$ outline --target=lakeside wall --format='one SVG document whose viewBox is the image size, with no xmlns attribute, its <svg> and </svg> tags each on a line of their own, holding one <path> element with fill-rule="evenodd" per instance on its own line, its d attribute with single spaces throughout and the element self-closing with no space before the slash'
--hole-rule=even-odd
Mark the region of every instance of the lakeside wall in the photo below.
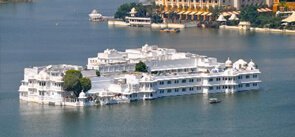
<svg viewBox="0 0 295 137">
<path fill-rule="evenodd" d="M 250 27 L 249 31 L 261 32 L 268 33 L 278 33 L 291 34 L 295 34 L 295 30 L 289 30 L 285 29 L 283 30 L 279 29 L 263 28 Z M 227 29 L 231 30 L 229 29 L 236 30 L 245 30 L 238 26 L 232 26 L 222 25 L 218 28 L 223 29 Z"/>
<path fill-rule="evenodd" d="M 195 23 L 186 23 L 182 24 L 178 23 L 152 23 L 150 27 L 153 28 L 159 28 L 157 29 L 166 28 L 178 28 L 180 29 L 192 27 L 197 27 L 197 24 Z M 108 23 L 108 25 L 119 26 L 119 27 L 122 26 L 120 27 L 125 26 L 129 26 L 130 24 L 125 22 L 121 20 L 109 20 Z"/>
</svg>

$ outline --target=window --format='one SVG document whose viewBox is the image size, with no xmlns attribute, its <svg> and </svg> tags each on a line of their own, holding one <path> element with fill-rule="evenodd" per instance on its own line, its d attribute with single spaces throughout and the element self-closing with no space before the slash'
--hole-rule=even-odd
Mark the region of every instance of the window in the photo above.
<svg viewBox="0 0 295 137">
<path fill-rule="evenodd" d="M 219 90 L 220 88 L 220 86 L 218 86 L 215 88 Z"/>
<path fill-rule="evenodd" d="M 174 84 L 175 83 L 179 83 L 179 80 L 175 80 Z"/>
<path fill-rule="evenodd" d="M 212 82 L 213 80 L 213 78 L 209 78 L 209 81 Z"/>
<path fill-rule="evenodd" d="M 253 86 L 257 86 L 257 83 L 253 83 Z"/>
<path fill-rule="evenodd" d="M 164 85 L 164 81 L 160 81 L 159 85 L 160 83 L 160 85 Z"/>
<path fill-rule="evenodd" d="M 183 78 L 182 83 L 186 83 L 186 79 L 184 79 Z"/>
<path fill-rule="evenodd" d="M 164 90 L 160 90 L 160 94 L 163 94 L 164 92 Z"/>
<path fill-rule="evenodd" d="M 246 87 L 250 87 L 250 84 L 246 84 Z"/>
<path fill-rule="evenodd" d="M 194 82 L 194 79 L 189 79 L 189 82 Z"/>
<path fill-rule="evenodd" d="M 167 93 L 171 93 L 171 89 L 169 89 L 168 88 Z"/>
<path fill-rule="evenodd" d="M 191 87 L 190 86 L 189 91 L 193 91 L 194 89 L 195 88 Z"/>
<path fill-rule="evenodd" d="M 137 96 L 137 94 L 133 94 L 133 97 L 136 98 Z"/>
<path fill-rule="evenodd" d="M 220 81 L 222 79 L 220 78 L 216 78 L 216 81 Z"/>
<path fill-rule="evenodd" d="M 254 73 L 253 78 L 257 78 L 257 75 L 255 74 Z"/>
<path fill-rule="evenodd" d="M 243 87 L 243 84 L 239 84 L 238 87 L 241 88 Z"/>
<path fill-rule="evenodd" d="M 171 81 L 167 81 L 167 84 L 171 84 Z"/>
<path fill-rule="evenodd" d="M 214 88 L 213 87 L 209 87 L 209 90 L 213 90 Z"/>
<path fill-rule="evenodd" d="M 198 77 L 197 82 L 200 82 L 202 80 L 199 78 Z"/>
<path fill-rule="evenodd" d="M 201 87 L 197 87 L 197 90 L 201 90 Z"/>
<path fill-rule="evenodd" d="M 182 88 L 182 92 L 185 92 L 186 90 L 186 88 Z"/>
<path fill-rule="evenodd" d="M 179 89 L 174 89 L 175 92 L 179 92 Z"/>
<path fill-rule="evenodd" d="M 251 77 L 248 75 L 246 75 L 246 79 L 249 79 Z"/>
</svg>

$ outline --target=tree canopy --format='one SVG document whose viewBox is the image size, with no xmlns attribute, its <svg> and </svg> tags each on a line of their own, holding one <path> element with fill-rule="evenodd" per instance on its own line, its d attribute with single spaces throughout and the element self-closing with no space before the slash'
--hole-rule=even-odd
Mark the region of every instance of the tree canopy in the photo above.
<svg viewBox="0 0 295 137">
<path fill-rule="evenodd" d="M 257 7 L 255 6 L 246 6 L 248 7 L 243 7 L 245 8 L 241 9 L 240 17 L 242 21 L 248 21 L 252 24 L 255 24 L 256 22 L 256 18 L 257 20 L 258 14 Z"/>
<path fill-rule="evenodd" d="M 81 91 L 87 92 L 90 88 L 91 90 L 91 82 L 89 78 L 83 78 L 82 73 L 80 71 L 76 70 L 67 70 L 63 78 L 64 83 L 63 84 L 63 88 L 65 91 L 72 92 L 78 97 Z"/>
<path fill-rule="evenodd" d="M 248 21 L 250 22 L 252 26 L 257 27 L 275 28 L 279 28 L 281 23 L 281 18 L 274 15 L 274 13 L 258 13 L 257 8 L 259 7 L 257 6 L 247 6 L 241 10 L 240 16 L 242 21 Z"/>
<path fill-rule="evenodd" d="M 88 78 L 84 77 L 79 80 L 81 84 L 81 87 L 84 92 L 86 92 L 91 89 L 92 84 L 91 86 L 91 80 Z"/>
<path fill-rule="evenodd" d="M 140 62 L 136 64 L 135 69 L 135 71 L 140 72 L 147 72 L 148 71 L 147 68 L 146 64 L 141 61 Z"/>
<path fill-rule="evenodd" d="M 156 14 L 152 15 L 152 19 L 151 17 L 153 23 L 162 23 L 163 21 L 163 20 L 160 15 Z"/>
</svg>

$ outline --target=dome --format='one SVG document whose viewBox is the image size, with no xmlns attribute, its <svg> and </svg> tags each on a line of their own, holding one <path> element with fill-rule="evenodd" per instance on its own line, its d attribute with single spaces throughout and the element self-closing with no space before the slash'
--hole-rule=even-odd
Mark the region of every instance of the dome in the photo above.
<svg viewBox="0 0 295 137">
<path fill-rule="evenodd" d="M 247 69 L 250 70 L 256 69 L 256 67 L 255 63 L 251 60 L 248 64 L 248 65 Z"/>
<path fill-rule="evenodd" d="M 255 68 L 255 64 L 252 60 L 251 58 L 251 60 L 248 64 L 248 66 L 254 66 Z"/>
<path fill-rule="evenodd" d="M 133 7 L 130 12 L 130 14 L 134 14 L 137 13 L 136 9 Z"/>
<path fill-rule="evenodd" d="M 85 93 L 83 91 L 81 92 L 80 93 L 78 98 L 87 98 Z"/>
<path fill-rule="evenodd" d="M 234 63 L 233 64 L 233 68 L 238 69 L 245 69 L 247 66 L 247 62 L 241 59 L 240 59 Z"/>
<path fill-rule="evenodd" d="M 232 62 L 229 57 L 225 63 L 226 68 L 227 67 L 231 67 L 232 66 Z"/>
</svg>

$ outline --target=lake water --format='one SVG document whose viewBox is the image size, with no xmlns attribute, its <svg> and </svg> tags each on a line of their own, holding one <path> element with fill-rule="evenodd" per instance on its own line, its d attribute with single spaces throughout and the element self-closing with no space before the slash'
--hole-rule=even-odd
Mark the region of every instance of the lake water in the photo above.
<svg viewBox="0 0 295 137">
<path fill-rule="evenodd" d="M 269 136 L 290 137 L 295 135 L 295 36 L 290 35 L 270 34 L 194 28 L 183 30 L 178 34 L 165 34 L 146 28 L 122 28 L 110 27 L 105 23 L 93 23 L 88 21 L 88 13 L 95 8 L 105 15 L 112 15 L 118 5 L 122 4 L 126 0 L 89 0 L 85 1 L 79 0 L 36 0 L 31 3 L 4 4 L 0 5 L 0 122 L 0 137 L 17 136 L 29 137 L 33 136 L 60 137 L 68 136 L 72 137 L 89 136 L 120 136 L 124 137 L 137 136 L 172 137 L 188 137 L 195 136 L 206 137 L 210 136 L 227 137 L 265 137 Z M 150 101 L 142 101 L 125 104 L 97 107 L 79 108 L 41 105 L 32 103 L 20 102 L 18 98 L 18 87 L 23 77 L 23 67 L 65 63 L 70 64 L 86 65 L 87 58 L 93 56 L 107 48 L 115 48 L 120 50 L 139 47 L 146 43 L 153 44 L 168 48 L 175 48 L 180 51 L 191 52 L 216 57 L 221 61 L 225 61 L 229 56 L 233 61 L 243 57 L 247 61 L 253 60 L 259 67 L 262 72 L 261 78 L 263 87 L 260 91 L 244 92 L 230 95 L 220 94 L 206 96 L 201 94 L 188 96 L 171 97 Z M 218 97 L 224 101 L 220 104 L 212 105 L 208 104 L 207 99 L 212 96 Z"/>
</svg>

